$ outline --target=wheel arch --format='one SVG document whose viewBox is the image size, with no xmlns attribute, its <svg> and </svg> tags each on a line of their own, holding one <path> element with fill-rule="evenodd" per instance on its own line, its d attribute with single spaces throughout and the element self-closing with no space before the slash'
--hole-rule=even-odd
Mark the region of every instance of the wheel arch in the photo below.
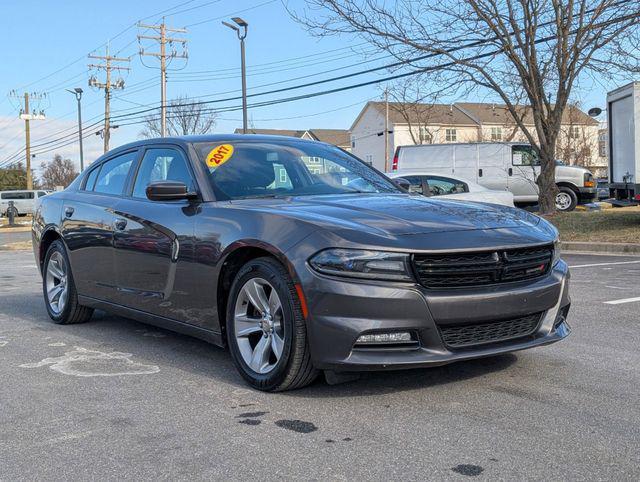
<svg viewBox="0 0 640 482">
<path fill-rule="evenodd" d="M 60 240 L 64 244 L 66 249 L 66 245 L 61 234 L 56 227 L 52 226 L 46 228 L 41 235 L 38 250 L 38 266 L 42 274 L 43 266 L 46 254 L 51 244 L 56 240 Z"/>
<path fill-rule="evenodd" d="M 579 195 L 579 191 L 577 186 L 574 184 L 567 181 L 561 181 L 556 183 L 556 184 L 558 188 L 562 187 L 566 187 L 572 190 L 577 195 Z"/>
<path fill-rule="evenodd" d="M 292 264 L 281 250 L 271 244 L 258 240 L 245 240 L 235 242 L 226 248 L 221 258 L 221 267 L 218 274 L 216 295 L 218 317 L 223 340 L 225 339 L 226 327 L 226 316 L 228 296 L 234 279 L 239 270 L 249 261 L 262 257 L 270 257 L 276 260 L 285 267 L 294 284 L 299 285 L 299 278 Z"/>
</svg>

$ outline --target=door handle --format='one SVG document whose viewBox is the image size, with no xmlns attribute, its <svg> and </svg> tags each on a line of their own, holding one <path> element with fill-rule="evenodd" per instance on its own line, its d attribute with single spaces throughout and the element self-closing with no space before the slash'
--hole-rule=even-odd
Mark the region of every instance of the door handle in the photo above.
<svg viewBox="0 0 640 482">
<path fill-rule="evenodd" d="M 483 169 L 479 169 L 478 176 L 481 177 L 483 176 Z"/>
<path fill-rule="evenodd" d="M 508 170 L 508 175 L 511 176 L 513 175 L 513 170 L 514 169 L 510 168 Z"/>
<path fill-rule="evenodd" d="M 65 209 L 65 215 L 68 219 L 69 218 L 73 215 L 74 211 L 74 208 L 70 206 L 67 206 Z"/>
<path fill-rule="evenodd" d="M 127 220 L 122 218 L 115 219 L 114 226 L 116 229 L 121 231 L 125 229 L 127 224 Z"/>
</svg>

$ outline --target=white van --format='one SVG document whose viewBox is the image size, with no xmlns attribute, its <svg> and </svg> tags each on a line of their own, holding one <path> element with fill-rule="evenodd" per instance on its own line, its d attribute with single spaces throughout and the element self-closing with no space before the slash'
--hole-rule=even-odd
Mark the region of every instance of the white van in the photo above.
<svg viewBox="0 0 640 482">
<path fill-rule="evenodd" d="M 0 215 L 6 216 L 9 203 L 9 201 L 13 201 L 14 206 L 20 216 L 33 213 L 35 205 L 36 199 L 51 193 L 53 191 L 43 190 L 14 190 L 12 191 L 0 191 Z"/>
<path fill-rule="evenodd" d="M 405 172 L 427 170 L 445 175 L 455 175 L 469 179 L 492 190 L 509 190 L 514 196 L 514 201 L 520 204 L 538 202 L 538 187 L 535 181 L 540 172 L 540 162 L 531 145 L 520 143 L 449 143 L 412 146 L 400 146 L 396 150 L 392 165 L 392 172 L 399 171 Z M 563 211 L 573 210 L 578 203 L 592 202 L 597 196 L 596 184 L 592 172 L 580 167 L 557 164 L 556 169 L 556 183 L 559 189 L 556 199 L 556 208 Z"/>
</svg>

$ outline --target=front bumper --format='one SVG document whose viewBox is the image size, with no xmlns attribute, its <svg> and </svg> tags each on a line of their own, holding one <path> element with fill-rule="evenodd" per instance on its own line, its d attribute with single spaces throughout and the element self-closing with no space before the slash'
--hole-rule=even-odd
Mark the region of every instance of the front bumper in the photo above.
<svg viewBox="0 0 640 482">
<path fill-rule="evenodd" d="M 598 199 L 598 188 L 596 187 L 591 188 L 587 187 L 578 187 L 579 197 L 579 201 L 582 203 L 588 203 Z"/>
<path fill-rule="evenodd" d="M 533 282 L 523 282 L 507 285 L 451 290 L 428 290 L 417 285 L 352 281 L 319 275 L 308 268 L 301 277 L 309 312 L 307 325 L 312 361 L 317 368 L 338 371 L 354 371 L 411 368 L 441 365 L 459 361 L 521 350 L 557 342 L 570 334 L 570 328 L 564 319 L 570 304 L 568 267 L 561 260 L 548 275 Z M 542 313 L 540 323 L 532 334 L 516 339 L 459 349 L 448 348 L 442 340 L 439 327 L 488 322 L 525 316 L 534 313 Z M 410 331 L 417 337 L 417 347 L 378 347 L 372 348 L 354 347 L 358 337 L 364 333 L 382 331 Z"/>
</svg>

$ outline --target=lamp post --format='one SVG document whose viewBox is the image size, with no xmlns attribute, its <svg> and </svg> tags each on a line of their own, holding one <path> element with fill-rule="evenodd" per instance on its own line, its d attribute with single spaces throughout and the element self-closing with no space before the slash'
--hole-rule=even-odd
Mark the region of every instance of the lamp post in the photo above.
<svg viewBox="0 0 640 482">
<path fill-rule="evenodd" d="M 67 89 L 67 91 L 75 95 L 77 101 L 78 111 L 78 134 L 79 138 L 80 158 L 80 172 L 82 172 L 84 168 L 83 153 L 83 144 L 82 129 L 81 106 L 81 101 L 83 90 L 79 87 L 72 90 Z"/>
<path fill-rule="evenodd" d="M 247 118 L 246 82 L 245 50 L 245 45 L 244 40 L 247 35 L 248 23 L 241 18 L 237 17 L 233 17 L 232 20 L 236 25 L 223 21 L 222 23 L 236 32 L 239 40 L 240 40 L 241 54 L 241 66 L 242 88 L 242 99 L 243 121 L 243 134 L 246 134 L 248 129 Z"/>
</svg>

